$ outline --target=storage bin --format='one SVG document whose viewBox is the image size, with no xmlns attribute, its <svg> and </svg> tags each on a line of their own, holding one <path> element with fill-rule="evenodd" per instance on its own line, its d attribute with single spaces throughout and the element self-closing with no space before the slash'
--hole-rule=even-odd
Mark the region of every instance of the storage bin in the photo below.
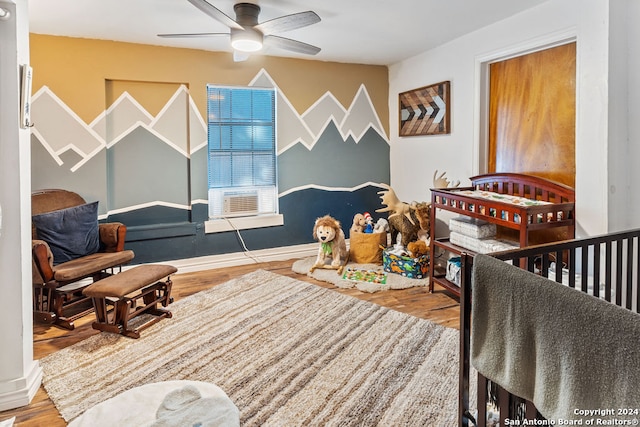
<svg viewBox="0 0 640 427">
<path fill-rule="evenodd" d="M 447 266 L 445 276 L 446 279 L 454 283 L 459 286 L 461 282 L 460 281 L 461 261 L 461 257 L 451 257 L 447 262 Z"/>
<path fill-rule="evenodd" d="M 401 256 L 391 253 L 387 250 L 383 250 L 383 267 L 385 271 L 402 275 L 409 278 L 420 279 L 428 277 L 429 271 L 429 256 L 428 253 L 417 258 L 412 258 L 408 256 Z"/>
</svg>

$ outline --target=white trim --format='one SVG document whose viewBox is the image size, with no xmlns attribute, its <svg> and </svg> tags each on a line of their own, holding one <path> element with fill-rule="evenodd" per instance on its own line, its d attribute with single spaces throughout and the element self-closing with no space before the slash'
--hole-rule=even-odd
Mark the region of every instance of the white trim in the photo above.
<svg viewBox="0 0 640 427">
<path fill-rule="evenodd" d="M 156 264 L 165 264 L 175 266 L 178 270 L 177 274 L 194 272 L 206 270 L 246 265 L 262 262 L 278 261 L 309 257 L 317 254 L 318 247 L 318 243 L 310 243 L 297 245 L 265 249 L 247 252 L 239 252 L 226 254 L 214 255 L 153 263 Z"/>
<path fill-rule="evenodd" d="M 161 201 L 156 200 L 156 201 L 147 202 L 122 208 L 108 210 L 107 216 L 117 214 L 124 213 L 136 210 L 150 207 L 161 206 L 179 209 L 191 210 L 191 205 L 184 205 L 176 203 Z"/>
<path fill-rule="evenodd" d="M 373 186 L 381 188 L 386 190 L 388 184 L 380 183 L 375 183 L 370 181 L 358 185 L 353 187 L 331 187 L 312 184 L 305 185 L 291 188 L 278 194 L 278 198 L 283 197 L 289 194 L 308 189 L 316 189 L 325 191 L 348 192 L 353 192 L 368 186 Z"/>
<path fill-rule="evenodd" d="M 0 382 L 0 411 L 3 411 L 29 405 L 41 385 L 42 377 L 42 369 L 38 361 L 33 361 L 30 367 L 31 368 L 25 377 L 20 378 L 4 382 Z"/>
<path fill-rule="evenodd" d="M 225 232 L 229 231 L 259 228 L 275 226 L 280 226 L 284 224 L 284 218 L 282 214 L 273 214 L 271 215 L 260 215 L 244 217 L 213 219 L 205 221 L 205 233 L 212 233 Z"/>
<path fill-rule="evenodd" d="M 112 113 L 118 106 L 126 100 L 133 104 L 141 113 L 147 117 L 150 123 L 155 117 L 145 109 L 133 96 L 128 93 L 128 91 L 124 91 L 110 106 L 96 117 L 89 125 L 89 126 L 93 127 L 97 123 L 108 115 Z"/>
<path fill-rule="evenodd" d="M 142 128 L 146 130 L 164 142 L 168 146 L 172 148 L 186 158 L 189 158 L 189 154 L 155 129 L 141 121 L 137 121 L 128 128 L 115 137 L 107 144 L 107 148 L 111 148 L 122 140 L 130 135 L 134 131 L 138 128 Z"/>
</svg>

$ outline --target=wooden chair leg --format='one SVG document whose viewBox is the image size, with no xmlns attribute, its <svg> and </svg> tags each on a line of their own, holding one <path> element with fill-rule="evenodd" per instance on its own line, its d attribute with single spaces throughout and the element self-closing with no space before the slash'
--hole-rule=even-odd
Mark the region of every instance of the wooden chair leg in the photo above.
<svg viewBox="0 0 640 427">
<path fill-rule="evenodd" d="M 54 290 L 52 293 L 53 294 L 52 303 L 52 310 L 56 316 L 55 324 L 66 329 L 70 330 L 74 330 L 75 326 L 72 319 L 64 315 L 65 303 L 66 298 L 64 294 L 59 293 Z"/>
<path fill-rule="evenodd" d="M 52 324 L 56 321 L 56 314 L 50 310 L 50 302 L 52 298 L 53 289 L 45 285 L 35 285 L 33 288 L 33 315 L 34 321 L 43 323 Z"/>
</svg>

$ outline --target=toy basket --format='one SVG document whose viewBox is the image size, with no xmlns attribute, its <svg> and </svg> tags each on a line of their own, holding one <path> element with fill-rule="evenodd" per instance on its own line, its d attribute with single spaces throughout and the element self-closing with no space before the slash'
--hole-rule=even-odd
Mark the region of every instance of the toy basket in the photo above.
<svg viewBox="0 0 640 427">
<path fill-rule="evenodd" d="M 349 258 L 351 262 L 362 264 L 382 264 L 382 254 L 383 248 L 387 246 L 387 233 L 372 233 L 352 232 L 350 235 L 350 251 Z"/>
<path fill-rule="evenodd" d="M 383 250 L 383 269 L 388 272 L 399 274 L 406 277 L 416 279 L 420 279 L 428 277 L 429 271 L 429 257 L 428 253 L 417 258 L 412 258 L 408 256 L 401 256 L 391 253 L 387 250 Z"/>
</svg>

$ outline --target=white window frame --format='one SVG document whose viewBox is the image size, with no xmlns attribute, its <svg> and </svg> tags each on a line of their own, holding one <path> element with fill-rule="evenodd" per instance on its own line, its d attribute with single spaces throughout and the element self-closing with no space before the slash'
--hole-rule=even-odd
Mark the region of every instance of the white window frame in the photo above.
<svg viewBox="0 0 640 427">
<path fill-rule="evenodd" d="M 277 115 L 276 93 L 274 88 L 261 88 L 207 85 L 207 113 L 208 137 L 207 156 L 209 212 L 210 219 L 205 222 L 205 232 L 209 233 L 283 225 L 283 216 L 279 213 L 277 183 L 276 119 Z M 272 92 L 273 111 L 270 122 L 264 122 L 268 129 L 271 124 L 273 145 L 270 152 L 273 157 L 273 181 L 268 185 L 224 185 L 233 184 L 233 180 L 239 177 L 244 181 L 241 173 L 233 176 L 233 160 L 228 163 L 229 167 L 219 183 L 212 168 L 212 157 L 221 154 L 218 158 L 235 155 L 252 158 L 251 169 L 255 166 L 253 154 L 258 153 L 258 157 L 265 158 L 265 150 L 233 149 L 233 129 L 251 128 L 251 148 L 253 146 L 255 130 L 264 128 L 252 120 L 253 109 L 250 118 L 244 123 L 244 118 L 236 119 L 231 111 L 232 104 L 224 104 L 229 119 L 216 120 L 215 112 L 219 112 L 223 105 L 210 106 L 210 96 L 231 95 L 253 90 Z M 252 169 L 251 176 L 246 176 L 247 180 L 254 182 L 256 171 Z M 247 115 L 246 107 L 240 106 L 243 111 L 240 117 Z M 220 138 L 212 142 L 212 137 Z M 214 132 L 212 127 L 219 126 Z"/>
</svg>

